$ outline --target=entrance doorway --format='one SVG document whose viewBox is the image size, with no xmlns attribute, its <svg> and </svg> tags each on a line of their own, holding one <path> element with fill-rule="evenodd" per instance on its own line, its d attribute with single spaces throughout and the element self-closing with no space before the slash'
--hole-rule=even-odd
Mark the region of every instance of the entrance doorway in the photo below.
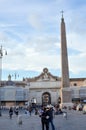
<svg viewBox="0 0 86 130">
<path fill-rule="evenodd" d="M 42 94 L 42 105 L 44 106 L 50 104 L 51 104 L 51 96 L 49 92 L 46 92 Z"/>
</svg>

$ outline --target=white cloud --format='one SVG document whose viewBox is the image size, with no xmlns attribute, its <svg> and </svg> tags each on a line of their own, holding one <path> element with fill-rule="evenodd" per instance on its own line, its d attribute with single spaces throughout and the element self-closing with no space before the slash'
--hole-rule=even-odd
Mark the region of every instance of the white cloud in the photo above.
<svg viewBox="0 0 86 130">
<path fill-rule="evenodd" d="M 32 15 L 29 15 L 28 21 L 31 26 L 36 29 L 40 30 L 42 27 L 41 17 L 39 15 L 35 14 L 30 14 Z"/>
<path fill-rule="evenodd" d="M 8 41 L 8 38 L 4 32 L 0 32 L 0 42 L 1 44 Z"/>
<path fill-rule="evenodd" d="M 3 59 L 3 68 L 11 70 L 9 69 L 16 70 L 14 69 L 29 70 L 36 70 L 38 71 L 43 69 L 43 67 L 48 67 L 48 68 L 56 70 L 57 69 L 61 69 L 60 58 L 61 60 L 60 51 L 60 30 L 61 14 L 60 12 L 63 8 L 64 12 L 64 17 L 66 25 L 66 29 L 67 41 L 68 49 L 69 49 L 73 50 L 70 53 L 69 57 L 69 61 L 70 71 L 74 73 L 74 74 L 79 73 L 82 71 L 86 72 L 85 67 L 86 69 L 86 48 L 85 44 L 86 40 L 85 34 L 86 36 L 86 29 L 85 25 L 86 23 L 85 19 L 86 19 L 85 13 L 86 9 L 86 4 L 78 5 L 74 5 L 75 0 L 71 2 L 66 0 L 43 1 L 40 1 L 36 3 L 25 0 L 20 1 L 16 0 L 12 1 L 9 0 L 8 4 L 6 5 L 7 0 L 1 0 L 0 3 L 1 10 L 0 15 L 0 21 L 1 19 L 0 26 L 0 42 L 1 40 L 3 46 L 7 49 L 8 53 L 7 57 Z M 77 55 L 74 51 L 78 51 Z M 74 53 L 74 55 L 70 55 L 73 53 Z M 5 6 L 4 4 L 5 1 Z"/>
<path fill-rule="evenodd" d="M 78 72 L 78 74 L 83 71 L 85 71 L 86 65 L 85 58 L 86 60 L 86 53 L 82 54 L 70 57 L 70 63 L 69 61 L 70 65 L 69 63 L 70 67 L 70 71 L 74 73 L 75 74 L 77 74 Z M 82 74 L 82 76 L 83 76 L 83 75 Z"/>
</svg>

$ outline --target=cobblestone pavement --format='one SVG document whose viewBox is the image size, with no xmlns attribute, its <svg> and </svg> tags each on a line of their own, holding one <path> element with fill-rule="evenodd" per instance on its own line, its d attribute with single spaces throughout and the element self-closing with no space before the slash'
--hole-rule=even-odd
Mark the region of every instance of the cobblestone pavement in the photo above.
<svg viewBox="0 0 86 130">
<path fill-rule="evenodd" d="M 32 114 L 31 118 L 30 116 L 27 116 L 23 114 L 22 115 L 23 124 L 22 125 L 18 125 L 17 120 L 16 114 L 15 116 L 14 114 L 12 119 L 9 118 L 8 113 L 3 114 L 0 118 L 0 130 L 42 130 L 41 125 L 41 121 L 39 116 L 37 115 Z M 54 122 L 56 130 L 86 130 L 86 113 L 85 115 L 81 113 L 83 112 L 72 111 L 73 110 L 67 112 L 68 114 L 67 119 L 62 116 L 64 115 L 55 115 L 54 120 Z M 50 125 L 50 130 L 51 130 L 51 126 Z"/>
</svg>

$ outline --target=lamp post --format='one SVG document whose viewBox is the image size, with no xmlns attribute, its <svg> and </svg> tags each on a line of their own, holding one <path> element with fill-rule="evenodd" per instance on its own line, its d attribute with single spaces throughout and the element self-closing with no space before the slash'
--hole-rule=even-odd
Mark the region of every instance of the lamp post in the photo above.
<svg viewBox="0 0 86 130">
<path fill-rule="evenodd" d="M 0 116 L 2 116 L 1 111 L 1 89 L 2 83 L 1 85 L 2 73 L 2 61 L 3 55 L 7 55 L 7 51 L 1 47 L 3 46 L 1 44 L 0 51 Z"/>
</svg>

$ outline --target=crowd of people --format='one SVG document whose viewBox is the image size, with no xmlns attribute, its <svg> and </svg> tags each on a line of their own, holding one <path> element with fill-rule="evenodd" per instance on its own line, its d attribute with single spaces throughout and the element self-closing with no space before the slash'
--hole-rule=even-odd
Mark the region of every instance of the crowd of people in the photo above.
<svg viewBox="0 0 86 130">
<path fill-rule="evenodd" d="M 41 122 L 42 130 L 49 130 L 50 124 L 52 129 L 53 130 L 55 130 L 55 127 L 53 121 L 54 117 L 57 112 L 59 113 L 63 112 L 59 109 L 59 106 L 57 106 L 53 107 L 52 105 L 48 105 L 46 106 L 42 106 L 39 108 L 33 108 L 30 106 L 24 109 L 24 113 L 25 115 L 29 115 L 29 118 L 34 112 L 34 114 L 39 116 Z M 12 115 L 15 114 L 17 116 L 21 115 L 19 113 L 19 108 L 17 107 L 15 107 L 15 109 L 11 107 L 10 107 L 9 111 L 9 115 L 10 119 L 12 119 Z"/>
<path fill-rule="evenodd" d="M 60 114 L 64 114 L 62 115 L 66 117 L 67 120 L 67 112 L 63 111 L 62 110 L 59 105 L 59 104 L 54 105 L 56 106 L 48 105 L 39 107 L 35 107 L 29 106 L 25 108 L 24 109 L 24 114 L 28 116 L 26 117 L 30 116 L 28 117 L 32 116 L 32 114 L 38 115 L 40 118 L 42 130 L 49 130 L 50 124 L 52 129 L 53 130 L 55 130 L 55 127 L 53 122 L 54 116 Z M 19 109 L 20 111 L 19 107 L 15 107 L 15 108 L 10 107 L 9 112 L 9 116 L 11 120 L 12 118 L 12 114 L 13 116 L 14 112 L 17 117 L 19 114 Z M 62 109 L 65 110 L 67 109 L 70 110 L 74 108 L 68 107 L 69 108 L 65 107 Z M 82 107 L 77 107 L 80 108 L 81 108 Z M 75 105 L 73 106 L 75 107 Z M 73 109 L 75 110 L 77 109 Z M 82 109 L 78 109 L 80 110 Z"/>
</svg>

